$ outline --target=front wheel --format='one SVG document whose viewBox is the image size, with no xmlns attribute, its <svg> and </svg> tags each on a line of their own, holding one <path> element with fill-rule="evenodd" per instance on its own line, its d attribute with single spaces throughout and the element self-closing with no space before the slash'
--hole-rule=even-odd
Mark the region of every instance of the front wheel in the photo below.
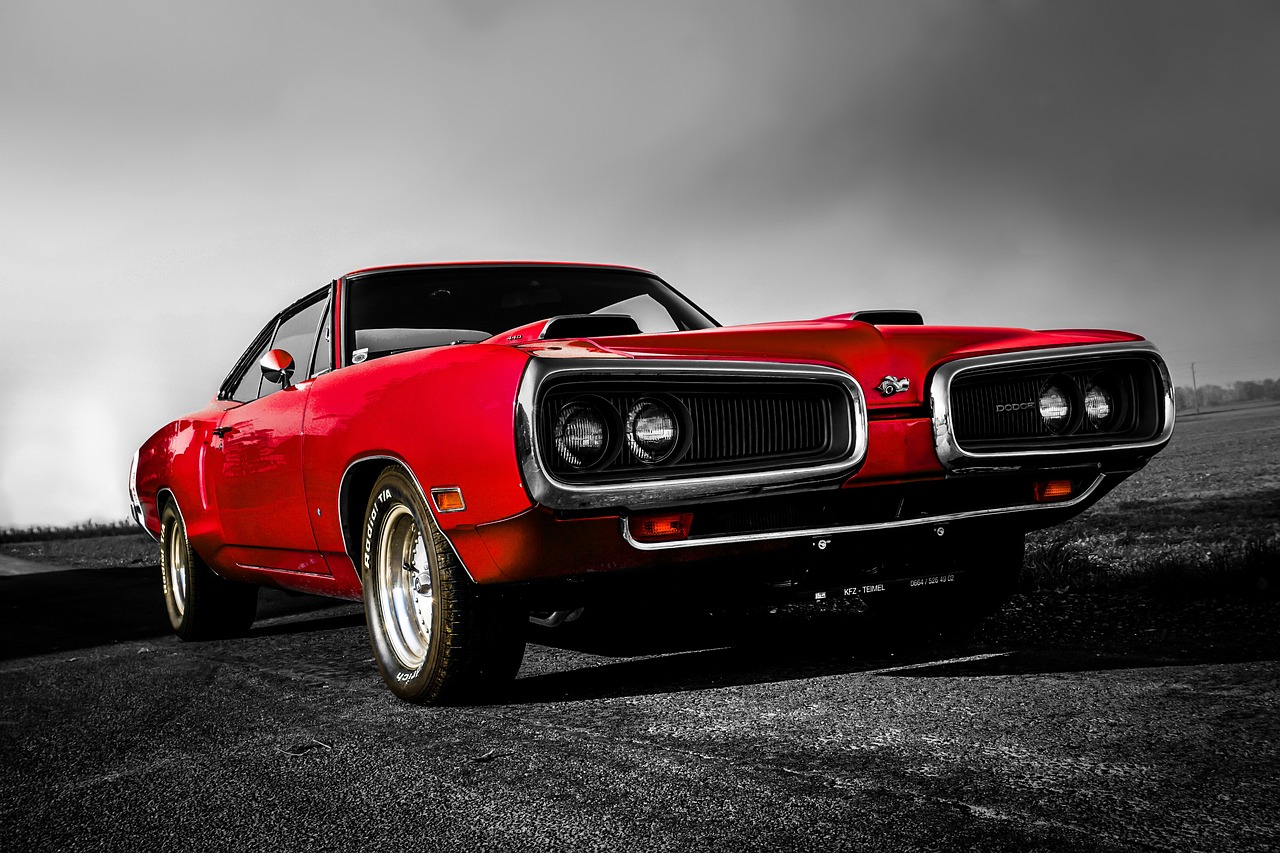
<svg viewBox="0 0 1280 853">
<path fill-rule="evenodd" d="M 164 596 L 171 625 L 182 640 L 201 640 L 241 635 L 248 631 L 255 619 L 258 586 L 223 579 L 216 575 L 190 546 L 182 516 L 173 502 L 165 504 L 161 517 L 160 557 Z"/>
<path fill-rule="evenodd" d="M 523 656 L 526 612 L 520 609 L 519 601 L 498 591 L 483 589 L 470 580 L 430 513 L 413 482 L 399 467 L 386 467 L 375 484 L 365 515 L 361 572 L 367 625 L 375 660 L 386 683 L 395 694 L 408 701 L 435 704 L 492 698 L 513 680 Z"/>
</svg>

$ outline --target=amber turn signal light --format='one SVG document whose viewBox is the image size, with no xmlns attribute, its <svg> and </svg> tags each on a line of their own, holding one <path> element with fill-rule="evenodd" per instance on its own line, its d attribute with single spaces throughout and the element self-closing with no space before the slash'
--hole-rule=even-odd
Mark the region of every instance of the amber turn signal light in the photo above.
<svg viewBox="0 0 1280 853">
<path fill-rule="evenodd" d="M 692 512 L 634 517 L 630 519 L 630 530 L 632 538 L 640 542 L 678 541 L 688 538 L 693 516 Z"/>
<path fill-rule="evenodd" d="M 1034 485 L 1034 497 L 1037 502 L 1050 502 L 1071 497 L 1073 490 L 1072 480 L 1037 480 Z"/>
<path fill-rule="evenodd" d="M 442 488 L 433 488 L 430 493 L 437 511 L 441 513 L 459 512 L 466 509 L 460 488 L 454 487 L 444 487 Z"/>
</svg>

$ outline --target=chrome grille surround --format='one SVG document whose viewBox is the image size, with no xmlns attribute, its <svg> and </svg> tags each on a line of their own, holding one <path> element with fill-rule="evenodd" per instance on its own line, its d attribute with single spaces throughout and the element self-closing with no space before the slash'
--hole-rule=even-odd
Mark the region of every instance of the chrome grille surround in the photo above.
<svg viewBox="0 0 1280 853">
<path fill-rule="evenodd" d="M 944 364 L 935 371 L 930 384 L 930 401 L 936 454 L 945 469 L 956 472 L 1033 467 L 1090 459 L 1101 460 L 1111 456 L 1162 447 L 1172 435 L 1176 410 L 1173 386 L 1167 367 L 1153 344 L 1143 341 L 1095 345 L 1073 346 L 963 358 Z M 1155 394 L 1146 399 L 1134 399 L 1135 406 L 1153 407 L 1159 423 L 1154 432 L 1136 437 L 1119 435 L 1108 441 L 1105 435 L 1092 437 L 1088 444 L 1073 443 L 1068 436 L 1056 447 L 1049 440 L 1039 447 L 1019 448 L 1013 439 L 1007 447 L 993 447 L 988 440 L 981 449 L 965 445 L 957 436 L 952 384 L 969 371 L 987 372 L 1004 367 L 1015 370 L 1031 367 L 1047 370 L 1076 370 L 1082 365 L 1103 369 L 1110 363 L 1137 357 L 1149 361 L 1157 373 Z"/>
<path fill-rule="evenodd" d="M 693 498 L 701 500 L 828 482 L 837 485 L 855 472 L 867 455 L 867 415 L 863 390 L 851 376 L 836 369 L 818 365 L 702 360 L 634 359 L 545 359 L 534 357 L 529 362 L 518 394 L 515 416 L 516 450 L 526 488 L 535 502 L 551 508 L 568 510 L 611 507 L 640 508 L 668 505 Z M 761 470 L 744 470 L 741 463 L 726 473 L 714 473 L 717 460 L 709 458 L 689 471 L 677 466 L 655 466 L 642 477 L 634 477 L 635 470 L 598 471 L 600 482 L 587 477 L 558 474 L 544 458 L 545 422 L 539 411 L 543 389 L 553 384 L 556 394 L 576 381 L 599 386 L 610 381 L 660 383 L 667 378 L 674 384 L 758 381 L 772 385 L 817 386 L 836 389 L 847 408 L 832 415 L 847 421 L 842 445 L 832 448 L 821 460 L 772 458 Z"/>
<path fill-rule="evenodd" d="M 616 442 L 616 451 L 606 463 L 585 469 L 573 467 L 544 448 L 543 462 L 553 475 L 570 482 L 601 481 L 611 476 L 632 476 L 653 479 L 739 467 L 784 466 L 790 458 L 807 463 L 824 456 L 841 457 L 848 442 L 842 389 L 831 384 L 804 386 L 756 377 L 730 384 L 724 379 L 712 384 L 665 378 L 659 391 L 612 376 L 597 391 L 586 383 L 571 381 L 552 388 L 541 396 L 540 433 L 544 439 L 551 433 L 558 410 L 586 397 L 614 416 L 615 429 L 621 431 L 625 414 L 645 399 L 662 401 L 677 414 L 681 439 L 670 460 L 653 463 L 642 461 L 624 439 Z"/>
</svg>

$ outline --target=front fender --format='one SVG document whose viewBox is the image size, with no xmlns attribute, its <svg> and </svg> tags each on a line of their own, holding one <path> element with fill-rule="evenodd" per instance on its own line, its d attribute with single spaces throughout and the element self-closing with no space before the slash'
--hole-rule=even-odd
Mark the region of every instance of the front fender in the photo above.
<svg viewBox="0 0 1280 853">
<path fill-rule="evenodd" d="M 345 553 L 340 506 L 343 473 L 364 458 L 387 457 L 403 461 L 428 495 L 434 486 L 460 487 L 467 507 L 462 511 L 436 516 L 444 532 L 473 530 L 475 525 L 507 518 L 529 509 L 532 504 L 520 477 L 513 426 L 516 394 L 529 356 L 510 347 L 475 344 L 403 354 L 349 367 L 315 379 L 304 422 L 303 472 L 308 502 L 313 506 L 313 524 L 320 550 L 332 553 Z"/>
</svg>

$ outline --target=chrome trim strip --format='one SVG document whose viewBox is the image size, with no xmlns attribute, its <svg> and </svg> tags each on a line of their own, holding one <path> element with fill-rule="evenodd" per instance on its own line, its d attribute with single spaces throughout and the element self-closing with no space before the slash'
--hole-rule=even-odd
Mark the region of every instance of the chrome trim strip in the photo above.
<svg viewBox="0 0 1280 853">
<path fill-rule="evenodd" d="M 852 376 L 834 368 L 809 364 L 693 360 L 545 359 L 531 358 L 518 391 L 515 415 L 516 451 L 526 488 L 534 502 L 557 510 L 623 506 L 633 508 L 661 506 L 694 498 L 705 499 L 763 488 L 790 486 L 846 478 L 854 473 L 866 457 L 868 432 L 865 399 L 862 389 Z M 541 464 L 535 403 L 540 389 L 549 378 L 578 374 L 596 380 L 614 377 L 656 377 L 665 375 L 713 380 L 724 376 L 814 380 L 838 385 L 848 394 L 851 415 L 849 448 L 839 459 L 821 464 L 757 472 L 679 477 L 663 480 L 600 484 L 570 483 L 557 479 Z"/>
<path fill-rule="evenodd" d="M 1167 366 L 1154 345 L 1146 341 L 1076 346 L 963 358 L 944 364 L 937 369 L 930 383 L 930 399 L 936 455 L 948 471 L 965 472 L 977 468 L 1004 465 L 1017 466 L 1020 460 L 1033 461 L 1048 458 L 1068 464 L 1071 459 L 1082 457 L 1096 458 L 1114 453 L 1162 447 L 1172 435 L 1176 409 L 1175 397 Z M 1078 448 L 1056 448 L 1014 451 L 979 452 L 964 450 L 956 439 L 951 421 L 950 394 L 951 385 L 956 376 L 973 369 L 1007 365 L 1021 366 L 1046 362 L 1112 357 L 1119 355 L 1139 355 L 1149 357 L 1158 369 L 1162 385 L 1163 423 L 1160 433 L 1151 440 Z"/>
<path fill-rule="evenodd" d="M 307 572 L 299 570 L 264 566 L 253 564 L 242 563 L 237 561 L 235 565 L 239 568 L 248 570 L 279 574 L 297 575 L 307 577 L 332 578 L 332 575 L 326 572 Z"/>
<path fill-rule="evenodd" d="M 791 530 L 724 535 L 699 539 L 651 543 L 640 543 L 632 537 L 627 516 L 620 519 L 622 534 L 627 543 L 637 550 L 652 551 L 715 545 L 747 543 L 785 539 L 880 531 L 938 524 L 971 519 L 1055 509 L 1072 508 L 1086 501 L 1098 490 L 1107 475 L 1099 473 L 1091 485 L 1073 499 L 1061 502 L 983 509 L 928 517 L 892 521 Z"/>
<path fill-rule="evenodd" d="M 353 459 L 345 468 L 339 482 L 337 504 L 339 523 L 339 532 L 342 537 L 344 552 L 352 562 L 358 582 L 362 585 L 361 562 L 348 550 L 346 536 L 342 533 L 345 529 L 345 520 L 343 512 L 343 494 L 349 472 L 357 465 L 368 461 L 383 460 L 396 464 L 408 473 L 418 491 L 419 496 L 432 514 L 433 520 L 448 544 L 458 562 L 471 580 L 476 580 L 464 562 L 448 535 L 440 524 L 437 511 L 432 500 L 428 500 L 415 473 L 405 460 L 398 457 L 381 454 L 373 454 Z"/>
<path fill-rule="evenodd" d="M 140 456 L 140 449 L 133 454 L 128 477 L 128 484 L 131 516 L 134 522 L 145 532 L 159 543 L 159 537 L 154 536 L 145 524 L 144 514 L 137 488 L 137 473 Z"/>
</svg>

